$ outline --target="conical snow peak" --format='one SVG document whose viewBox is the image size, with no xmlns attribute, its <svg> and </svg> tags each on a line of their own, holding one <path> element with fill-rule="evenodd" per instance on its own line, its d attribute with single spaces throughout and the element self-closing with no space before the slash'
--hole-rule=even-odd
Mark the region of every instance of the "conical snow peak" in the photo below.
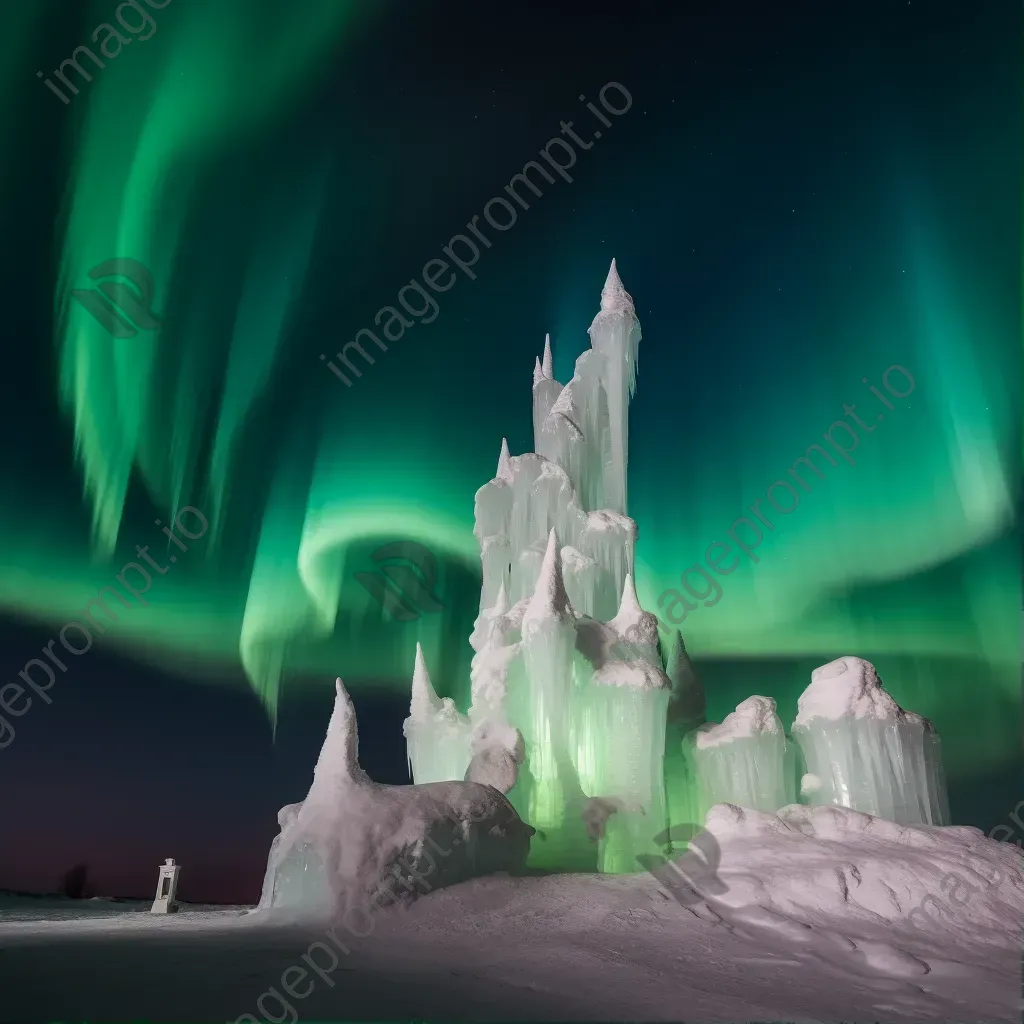
<svg viewBox="0 0 1024 1024">
<path fill-rule="evenodd" d="M 546 334 L 543 356 L 542 367 L 543 376 L 549 379 L 553 379 L 553 359 L 550 338 L 550 334 Z"/>
<path fill-rule="evenodd" d="M 572 613 L 561 570 L 561 561 L 555 529 L 551 528 L 546 549 L 535 590 L 523 619 L 524 630 L 528 624 L 536 624 L 542 621 L 563 619 Z"/>
<path fill-rule="evenodd" d="M 416 644 L 414 672 L 411 690 L 410 716 L 414 718 L 425 718 L 442 710 L 442 702 L 435 691 L 431 682 L 420 643 Z"/>
<path fill-rule="evenodd" d="M 615 633 L 631 642 L 655 646 L 658 642 L 658 619 L 652 614 L 643 610 L 638 599 L 632 575 L 627 573 L 625 577 L 619 608 L 616 615 L 608 624 Z"/>
<path fill-rule="evenodd" d="M 644 612 L 641 607 L 637 596 L 634 582 L 631 574 L 627 573 L 625 577 L 624 584 L 618 611 L 618 615 L 629 614 L 637 617 Z"/>
<path fill-rule="evenodd" d="M 317 784 L 347 784 L 365 781 L 366 777 L 358 765 L 358 739 L 355 709 L 342 681 L 339 677 L 336 681 L 336 698 L 323 745 L 314 772 L 314 788 L 310 792 L 311 797 Z"/>
<path fill-rule="evenodd" d="M 613 258 L 610 267 L 601 295 L 601 310 L 606 312 L 617 311 L 626 311 L 634 315 L 635 309 L 632 298 L 626 291 L 619 276 L 615 259 Z"/>
</svg>

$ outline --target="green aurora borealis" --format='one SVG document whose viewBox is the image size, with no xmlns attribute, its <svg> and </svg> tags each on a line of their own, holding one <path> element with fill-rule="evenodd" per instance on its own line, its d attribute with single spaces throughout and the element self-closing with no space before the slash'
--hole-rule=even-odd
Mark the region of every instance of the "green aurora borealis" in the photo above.
<svg viewBox="0 0 1024 1024">
<path fill-rule="evenodd" d="M 472 496 L 493 472 L 503 434 L 516 454 L 528 449 L 532 360 L 551 330 L 557 379 L 567 382 L 614 254 L 644 329 L 630 430 L 630 515 L 638 522 L 637 591 L 647 609 L 830 427 L 849 402 L 869 421 L 881 407 L 868 389 L 894 363 L 912 371 L 916 386 L 845 461 L 826 473 L 732 575 L 720 578 L 722 599 L 689 615 L 682 629 L 697 665 L 731 662 L 737 686 L 709 692 L 709 715 L 719 719 L 746 693 L 769 693 L 788 722 L 811 667 L 846 653 L 872 658 L 898 701 L 936 720 L 953 776 L 1003 771 L 1019 746 L 1021 592 L 1015 518 L 1020 476 L 1019 206 L 1005 209 L 1021 138 L 1008 132 L 1020 89 L 994 66 L 968 88 L 959 70 L 926 117 L 865 86 L 863 103 L 877 115 L 849 129 L 847 156 L 806 136 L 804 155 L 753 165 L 806 114 L 808 83 L 773 79 L 760 94 L 689 96 L 639 79 L 639 64 L 594 69 L 589 79 L 518 81 L 481 140 L 459 92 L 490 94 L 493 85 L 437 83 L 450 102 L 424 105 L 375 78 L 357 100 L 328 81 L 372 50 L 381 55 L 410 12 L 400 5 L 313 0 L 290 6 L 239 0 L 178 0 L 153 13 L 157 33 L 127 47 L 65 108 L 36 81 L 113 15 L 113 2 L 91 4 L 54 30 L 56 2 L 12 8 L 3 62 L 9 131 L 28 125 L 15 100 L 34 88 L 59 163 L 51 260 L 48 382 L 64 463 L 5 462 L 0 604 L 8 615 L 60 627 L 183 504 L 204 510 L 210 534 L 102 643 L 210 686 L 241 668 L 274 720 L 282 686 L 328 686 L 339 673 L 349 686 L 407 687 L 417 640 L 423 643 L 437 689 L 465 701 L 479 571 Z M 577 93 L 618 76 L 639 103 L 580 164 L 576 183 L 558 185 L 445 297 L 436 324 L 418 326 L 350 390 L 319 363 L 396 291 L 574 113 Z M 446 611 L 408 624 L 386 619 L 353 574 L 371 567 L 366 553 L 395 538 L 424 543 L 443 561 Z M 93 266 L 116 255 L 134 257 L 153 271 L 161 331 L 116 342 L 68 296 Z M 17 146 L 3 155 L 9 206 L 33 178 Z M 395 57 L 380 78 L 425 73 Z M 774 194 L 778 205 L 759 225 L 755 204 Z M 345 315 L 317 313 L 324 298 L 341 301 Z M 11 676 L 34 653 L 7 652 Z M 534 121 L 508 112 L 535 103 Z"/>
</svg>

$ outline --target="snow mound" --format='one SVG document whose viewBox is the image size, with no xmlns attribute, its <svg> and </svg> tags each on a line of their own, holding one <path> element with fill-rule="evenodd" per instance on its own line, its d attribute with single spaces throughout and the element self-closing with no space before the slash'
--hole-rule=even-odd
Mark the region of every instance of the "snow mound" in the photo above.
<svg viewBox="0 0 1024 1024">
<path fill-rule="evenodd" d="M 973 827 L 904 825 L 841 807 L 791 805 L 769 814 L 720 803 L 709 810 L 704 825 L 721 849 L 716 874 L 727 890 L 705 902 L 726 923 L 762 928 L 770 922 L 782 928 L 826 928 L 841 935 L 845 927 L 863 933 L 865 925 L 877 925 L 896 941 L 932 942 L 938 950 L 958 944 L 1020 948 L 1020 923 L 1024 915 L 1024 874 L 1019 849 L 990 839 Z"/>
</svg>

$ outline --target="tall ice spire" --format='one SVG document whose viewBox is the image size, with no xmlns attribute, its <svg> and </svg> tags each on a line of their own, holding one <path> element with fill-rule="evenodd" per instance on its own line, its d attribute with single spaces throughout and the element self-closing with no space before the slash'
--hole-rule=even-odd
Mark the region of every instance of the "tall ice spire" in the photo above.
<svg viewBox="0 0 1024 1024">
<path fill-rule="evenodd" d="M 638 348 L 641 332 L 632 299 L 626 291 L 619 276 L 616 262 L 613 258 L 601 295 L 600 309 L 589 329 L 593 350 L 600 355 L 600 382 L 605 392 L 608 411 L 608 437 L 603 471 L 605 504 L 611 511 L 627 514 L 626 476 L 628 457 L 628 403 L 635 389 Z"/>
<path fill-rule="evenodd" d="M 410 712 L 411 717 L 418 719 L 426 717 L 441 710 L 443 706 L 442 702 L 433 687 L 426 666 L 421 644 L 417 642 L 416 648 L 414 672 L 412 682 Z"/>
<path fill-rule="evenodd" d="M 307 800 L 319 794 L 327 795 L 332 786 L 364 783 L 369 780 L 358 764 L 358 739 L 355 709 L 342 681 L 339 677 L 336 681 L 336 695 L 334 707 L 320 754 L 314 770 L 314 781 Z"/>
<path fill-rule="evenodd" d="M 496 478 L 510 482 L 512 481 L 512 473 L 510 461 L 511 457 L 508 445 L 507 438 L 503 438 L 499 456 L 496 474 Z"/>
<path fill-rule="evenodd" d="M 542 366 L 542 372 L 545 378 L 553 379 L 553 361 L 550 338 L 550 334 L 545 334 L 545 341 Z"/>
</svg>

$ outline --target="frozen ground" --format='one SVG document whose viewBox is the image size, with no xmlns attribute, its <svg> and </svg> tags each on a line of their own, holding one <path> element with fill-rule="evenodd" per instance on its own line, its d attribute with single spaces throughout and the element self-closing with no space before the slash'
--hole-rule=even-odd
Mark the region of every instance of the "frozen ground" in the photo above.
<svg viewBox="0 0 1024 1024">
<path fill-rule="evenodd" d="M 488 877 L 434 892 L 410 907 L 381 912 L 370 934 L 360 940 L 337 926 L 348 955 L 333 947 L 322 926 L 299 926 L 226 908 L 189 908 L 173 917 L 153 918 L 146 904 L 91 902 L 43 908 L 34 899 L 0 903 L 0 1020 L 70 1020 L 233 1021 L 245 1013 L 267 1020 L 572 1020 L 1009 1022 L 1020 1020 L 1020 924 L 1024 910 L 1024 881 L 1016 845 L 994 843 L 972 829 L 903 828 L 849 812 L 796 810 L 788 819 L 716 807 L 707 824 L 721 845 L 721 895 L 685 908 L 652 875 L 608 876 Z M 336 966 L 320 948 L 311 953 L 324 975 L 289 973 L 287 980 L 303 998 L 288 997 L 281 976 L 290 968 L 312 969 L 302 958 L 313 942 L 326 940 Z M 916 928 L 906 917 L 931 892 L 946 909 Z M 952 874 L 971 887 L 968 900 L 956 907 L 941 880 Z M 994 865 L 1003 879 L 988 883 Z"/>
</svg>

